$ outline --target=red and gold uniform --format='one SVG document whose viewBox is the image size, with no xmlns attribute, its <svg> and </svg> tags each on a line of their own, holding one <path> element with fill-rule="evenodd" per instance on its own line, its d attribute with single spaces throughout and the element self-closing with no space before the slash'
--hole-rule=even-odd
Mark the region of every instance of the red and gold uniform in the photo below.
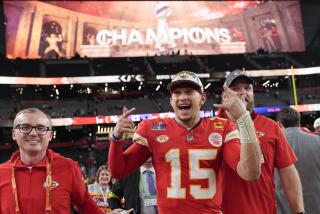
<svg viewBox="0 0 320 214">
<path fill-rule="evenodd" d="M 83 213 L 91 214 L 95 213 L 100 214 L 104 213 L 96 204 L 86 189 L 80 169 L 79 164 L 52 151 L 53 150 L 48 150 L 45 158 L 38 163 L 31 166 L 27 166 L 19 159 L 19 152 L 14 153 L 10 160 L 0 165 L 0 214 L 15 214 L 15 201 L 12 184 L 12 178 L 15 177 L 17 194 L 17 200 L 19 204 L 21 214 L 26 214 L 30 213 L 35 214 L 44 214 L 46 207 L 46 177 L 48 162 L 50 159 L 51 167 L 50 173 L 52 177 L 50 189 L 50 203 L 51 209 L 50 214 L 70 214 L 72 213 L 71 209 L 73 204 Z M 14 167 L 14 177 L 12 170 Z"/>
<path fill-rule="evenodd" d="M 195 213 L 199 214 L 220 213 L 221 195 L 222 191 L 221 186 L 221 170 L 223 162 L 234 171 L 240 158 L 240 152 L 239 133 L 229 121 L 217 117 L 201 119 L 198 125 L 191 130 L 188 130 L 184 127 L 180 125 L 172 118 L 157 119 L 145 120 L 140 123 L 134 138 L 134 144 L 122 154 L 122 144 L 118 142 L 112 142 L 109 151 L 109 164 L 112 175 L 117 178 L 121 178 L 132 172 L 141 165 L 151 156 L 156 175 L 158 209 L 160 214 L 168 214 L 172 213 L 179 214 Z"/>
<path fill-rule="evenodd" d="M 253 120 L 257 135 L 259 138 L 262 155 L 261 164 L 261 173 L 260 178 L 256 181 L 246 181 L 242 179 L 235 173 L 233 169 L 228 166 L 223 167 L 223 199 L 222 208 L 223 214 L 249 213 L 262 214 L 277 214 L 275 199 L 274 168 L 281 168 L 286 167 L 296 162 L 297 159 L 292 149 L 285 138 L 280 128 L 276 122 L 262 115 L 252 113 L 251 116 Z"/>
</svg>

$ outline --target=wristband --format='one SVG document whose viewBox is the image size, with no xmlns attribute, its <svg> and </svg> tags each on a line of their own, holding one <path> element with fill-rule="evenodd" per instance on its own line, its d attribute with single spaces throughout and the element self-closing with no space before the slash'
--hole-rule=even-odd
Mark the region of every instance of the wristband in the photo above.
<svg viewBox="0 0 320 214">
<path fill-rule="evenodd" d="M 237 124 L 240 136 L 240 142 L 243 143 L 256 143 L 258 142 L 253 122 L 250 114 L 248 110 L 244 115 L 243 115 L 237 120 Z"/>
<path fill-rule="evenodd" d="M 118 142 L 122 139 L 117 137 L 113 134 L 112 134 L 111 139 L 116 142 Z"/>
</svg>

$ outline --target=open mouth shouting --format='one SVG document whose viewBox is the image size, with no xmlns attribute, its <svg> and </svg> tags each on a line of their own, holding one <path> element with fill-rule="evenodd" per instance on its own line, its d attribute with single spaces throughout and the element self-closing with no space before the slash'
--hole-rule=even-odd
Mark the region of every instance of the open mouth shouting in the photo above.
<svg viewBox="0 0 320 214">
<path fill-rule="evenodd" d="M 181 112 L 185 113 L 189 112 L 190 108 L 191 110 L 191 105 L 189 104 L 181 104 L 177 106 L 179 107 L 178 108 Z"/>
</svg>

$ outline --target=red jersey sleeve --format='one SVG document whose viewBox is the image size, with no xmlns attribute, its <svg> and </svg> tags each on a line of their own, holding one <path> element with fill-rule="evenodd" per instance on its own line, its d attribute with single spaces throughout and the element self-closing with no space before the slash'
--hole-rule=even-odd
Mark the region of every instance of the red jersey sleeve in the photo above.
<svg viewBox="0 0 320 214">
<path fill-rule="evenodd" d="M 283 133 L 278 125 L 277 125 L 275 133 L 276 139 L 276 148 L 275 153 L 276 151 L 275 158 L 275 166 L 278 168 L 283 168 L 295 163 L 297 160 L 297 158 L 293 150 L 287 141 Z"/>
<path fill-rule="evenodd" d="M 104 214 L 104 211 L 97 206 L 97 205 L 87 190 L 87 189 L 85 185 L 82 173 L 78 164 L 74 162 L 73 166 L 72 167 L 72 172 L 73 180 L 71 192 L 71 200 L 80 211 L 85 214 Z"/>
<path fill-rule="evenodd" d="M 224 133 L 224 140 L 223 157 L 224 163 L 227 165 L 236 172 L 238 162 L 240 161 L 240 143 L 239 132 L 233 122 L 227 121 L 226 123 L 226 127 Z"/>
<path fill-rule="evenodd" d="M 111 141 L 109 150 L 108 163 L 112 177 L 117 178 L 115 179 L 120 179 L 132 173 L 146 161 L 151 154 L 150 148 L 142 143 L 141 139 L 145 139 L 139 134 L 144 132 L 145 121 L 142 121 L 138 126 L 137 132 L 134 136 L 134 142 L 124 153 L 123 150 L 122 142 L 116 142 L 112 140 Z"/>
</svg>

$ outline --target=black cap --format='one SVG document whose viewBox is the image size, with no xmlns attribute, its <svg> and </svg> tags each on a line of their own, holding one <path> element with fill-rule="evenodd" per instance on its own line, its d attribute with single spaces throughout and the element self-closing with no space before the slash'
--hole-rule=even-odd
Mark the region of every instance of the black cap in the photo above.
<svg viewBox="0 0 320 214">
<path fill-rule="evenodd" d="M 224 85 L 228 86 L 229 87 L 236 79 L 241 78 L 246 79 L 251 83 L 249 84 L 253 84 L 255 83 L 253 79 L 250 77 L 249 77 L 247 73 L 243 71 L 237 69 L 237 70 L 232 71 L 226 78 Z"/>
</svg>

